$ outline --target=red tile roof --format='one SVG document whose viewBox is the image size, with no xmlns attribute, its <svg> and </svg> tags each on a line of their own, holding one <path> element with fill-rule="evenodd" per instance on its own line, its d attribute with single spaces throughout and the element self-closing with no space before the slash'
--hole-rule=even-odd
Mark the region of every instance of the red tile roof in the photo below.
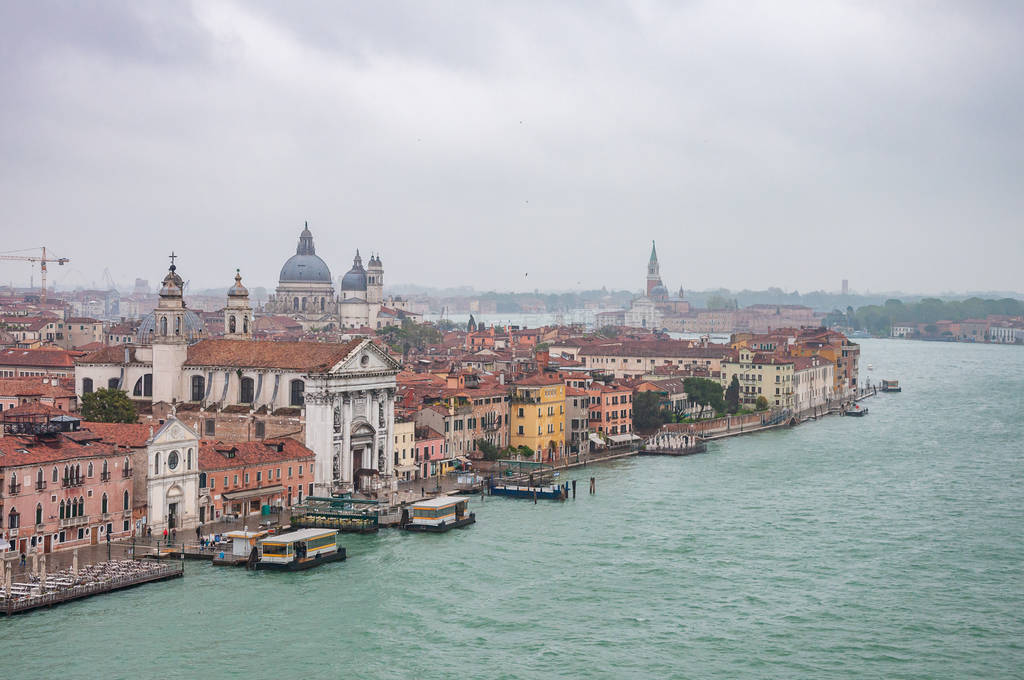
<svg viewBox="0 0 1024 680">
<path fill-rule="evenodd" d="M 88 422 L 81 422 L 82 429 L 94 433 L 105 443 L 121 447 L 140 448 L 144 447 L 153 433 L 153 427 L 149 425 L 139 424 Z"/>
<path fill-rule="evenodd" d="M 100 443 L 86 445 L 75 442 L 61 434 L 51 437 L 5 436 L 0 439 L 0 468 L 58 462 L 78 458 L 99 457 L 117 454 L 110 446 Z"/>
<path fill-rule="evenodd" d="M 13 366 L 45 367 L 56 368 L 73 368 L 72 354 L 67 351 L 59 349 L 7 349 L 0 352 L 0 365 Z"/>
<path fill-rule="evenodd" d="M 44 378 L 35 377 L 31 378 L 14 378 L 0 379 L 0 396 L 7 397 L 35 396 L 56 398 L 63 397 L 71 397 L 75 395 L 74 391 L 55 385 L 43 382 Z"/>
<path fill-rule="evenodd" d="M 294 439 L 284 438 L 270 440 L 228 443 L 210 440 L 201 440 L 199 448 L 199 469 L 204 471 L 228 469 L 266 464 L 276 464 L 289 461 L 307 461 L 315 458 L 315 453 Z"/>
<path fill-rule="evenodd" d="M 188 348 L 187 366 L 203 366 L 288 369 L 312 372 L 325 372 L 347 357 L 362 343 L 363 339 L 354 339 L 345 343 L 283 342 L 215 339 L 206 339 Z"/>
</svg>

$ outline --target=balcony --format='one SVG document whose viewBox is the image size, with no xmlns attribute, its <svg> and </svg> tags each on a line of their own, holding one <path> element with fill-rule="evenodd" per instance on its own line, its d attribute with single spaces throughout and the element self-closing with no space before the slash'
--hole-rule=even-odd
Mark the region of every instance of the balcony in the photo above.
<svg viewBox="0 0 1024 680">
<path fill-rule="evenodd" d="M 109 482 L 111 477 L 111 473 L 108 471 L 104 471 L 100 473 L 99 477 L 101 482 Z"/>
<path fill-rule="evenodd" d="M 122 477 L 125 478 L 129 478 L 132 476 L 133 468 L 129 467 L 125 468 L 123 468 L 122 473 Z"/>
<path fill-rule="evenodd" d="M 132 517 L 132 510 L 133 509 L 129 508 L 128 509 L 124 509 L 122 512 L 122 517 L 127 519 Z"/>
<path fill-rule="evenodd" d="M 102 521 L 107 521 L 111 519 L 111 513 L 107 512 L 101 513 L 101 517 Z"/>
<path fill-rule="evenodd" d="M 63 488 L 81 486 L 84 484 L 84 477 L 64 477 L 61 483 Z"/>
<path fill-rule="evenodd" d="M 35 483 L 35 490 L 38 491 L 44 490 L 48 487 L 46 481 L 37 480 Z"/>
<path fill-rule="evenodd" d="M 89 516 L 86 515 L 82 516 L 60 519 L 59 524 L 61 528 L 68 528 L 88 524 L 89 520 Z"/>
<path fill-rule="evenodd" d="M 12 483 L 7 486 L 7 495 L 17 495 L 21 489 L 21 485 L 16 483 Z"/>
</svg>

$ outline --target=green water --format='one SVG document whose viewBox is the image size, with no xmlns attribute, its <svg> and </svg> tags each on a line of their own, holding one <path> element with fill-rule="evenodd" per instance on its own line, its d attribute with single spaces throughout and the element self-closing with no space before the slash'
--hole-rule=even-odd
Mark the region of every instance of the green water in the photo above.
<svg viewBox="0 0 1024 680">
<path fill-rule="evenodd" d="M 1024 672 L 1024 492 L 1022 486 L 1024 348 L 865 340 L 863 364 L 874 363 L 873 378 L 899 377 L 906 391 L 869 400 L 867 418 L 830 418 L 798 427 L 715 443 L 707 455 L 679 459 L 635 458 L 569 475 L 597 478 L 597 493 L 560 504 L 493 499 L 473 501 L 477 525 L 438 536 L 385 531 L 374 537 L 345 537 L 349 561 L 298 574 L 251 573 L 190 562 L 185 578 L 0 621 L 0 678 L 321 678 L 572 677 L 605 678 L 984 678 L 1021 677 Z"/>
</svg>

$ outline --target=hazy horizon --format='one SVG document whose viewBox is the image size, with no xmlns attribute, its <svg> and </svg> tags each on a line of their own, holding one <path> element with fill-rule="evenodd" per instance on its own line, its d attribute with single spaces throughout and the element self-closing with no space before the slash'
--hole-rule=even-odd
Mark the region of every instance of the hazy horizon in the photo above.
<svg viewBox="0 0 1024 680">
<path fill-rule="evenodd" d="M 7 251 L 42 246 L 72 263 L 50 269 L 50 285 L 102 285 L 104 267 L 121 286 L 139 277 L 158 283 L 172 249 L 193 289 L 226 287 L 238 266 L 248 285 L 272 287 L 306 220 L 335 280 L 349 269 L 355 251 L 382 254 L 386 284 L 506 290 L 640 289 L 652 239 L 656 239 L 667 288 L 836 291 L 845 277 L 854 291 L 1015 290 L 1024 248 L 1019 226 L 1024 200 L 1017 181 L 1024 144 L 1024 6 L 1004 3 L 665 3 L 656 1 L 618 4 L 571 2 L 503 5 L 401 2 L 390 4 L 196 2 L 164 5 L 122 1 L 87 5 L 5 3 L 2 8 L 0 209 Z M 40 281 L 37 266 L 0 261 L 0 283 Z"/>
</svg>

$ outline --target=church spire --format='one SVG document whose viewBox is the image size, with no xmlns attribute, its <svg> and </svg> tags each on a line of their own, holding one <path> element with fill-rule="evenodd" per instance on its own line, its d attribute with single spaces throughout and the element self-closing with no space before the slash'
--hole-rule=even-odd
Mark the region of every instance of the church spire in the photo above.
<svg viewBox="0 0 1024 680">
<path fill-rule="evenodd" d="M 652 249 L 650 259 L 650 263 L 657 263 L 658 260 L 656 250 L 655 242 L 656 241 L 652 240 Z"/>
</svg>

